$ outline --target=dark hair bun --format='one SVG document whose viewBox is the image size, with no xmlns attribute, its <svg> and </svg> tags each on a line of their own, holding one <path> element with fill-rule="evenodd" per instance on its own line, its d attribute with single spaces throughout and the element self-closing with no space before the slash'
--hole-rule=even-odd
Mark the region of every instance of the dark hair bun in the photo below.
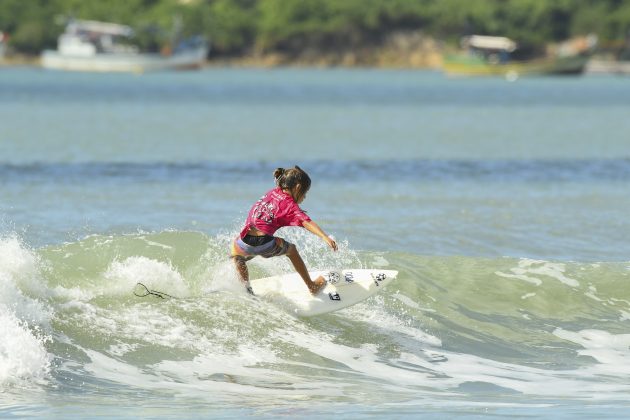
<svg viewBox="0 0 630 420">
<path fill-rule="evenodd" d="M 273 172 L 274 179 L 278 180 L 283 174 L 284 176 L 285 170 L 284 168 L 283 168 L 278 168 Z"/>
</svg>

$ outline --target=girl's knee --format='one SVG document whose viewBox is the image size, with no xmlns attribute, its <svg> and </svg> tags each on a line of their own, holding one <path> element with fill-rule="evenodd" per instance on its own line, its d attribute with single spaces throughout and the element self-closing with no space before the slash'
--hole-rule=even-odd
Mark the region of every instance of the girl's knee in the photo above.
<svg viewBox="0 0 630 420">
<path fill-rule="evenodd" d="M 287 250 L 287 254 L 286 255 L 290 257 L 296 255 L 298 255 L 297 249 L 295 245 L 294 244 L 290 244 Z"/>
<path fill-rule="evenodd" d="M 238 267 L 242 266 L 246 266 L 246 264 L 247 260 L 244 258 L 240 256 L 231 256 L 231 258 L 235 266 L 236 265 Z"/>
</svg>

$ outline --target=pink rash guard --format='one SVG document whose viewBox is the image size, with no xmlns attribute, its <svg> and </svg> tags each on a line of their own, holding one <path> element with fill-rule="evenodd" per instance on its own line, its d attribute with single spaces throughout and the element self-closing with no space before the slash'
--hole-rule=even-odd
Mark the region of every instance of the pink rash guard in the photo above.
<svg viewBox="0 0 630 420">
<path fill-rule="evenodd" d="M 271 236 L 280 228 L 286 226 L 301 226 L 304 221 L 311 221 L 310 217 L 301 209 L 290 194 L 285 192 L 281 188 L 277 187 L 268 192 L 254 204 L 249 213 L 244 227 L 239 237 L 244 238 L 252 226 L 267 235 Z"/>
</svg>

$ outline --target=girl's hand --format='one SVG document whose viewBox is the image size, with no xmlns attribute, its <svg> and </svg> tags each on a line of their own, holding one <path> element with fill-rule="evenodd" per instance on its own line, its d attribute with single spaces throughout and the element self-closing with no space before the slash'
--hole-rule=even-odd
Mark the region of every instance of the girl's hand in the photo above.
<svg viewBox="0 0 630 420">
<path fill-rule="evenodd" d="M 315 222 L 311 220 L 312 221 L 304 221 L 302 224 L 307 230 L 323 239 L 333 251 L 337 251 L 337 245 L 333 237 L 327 235 Z"/>
<path fill-rule="evenodd" d="M 333 251 L 337 251 L 338 249 L 336 242 L 332 237 L 326 235 L 325 240 L 328 245 Z"/>
</svg>

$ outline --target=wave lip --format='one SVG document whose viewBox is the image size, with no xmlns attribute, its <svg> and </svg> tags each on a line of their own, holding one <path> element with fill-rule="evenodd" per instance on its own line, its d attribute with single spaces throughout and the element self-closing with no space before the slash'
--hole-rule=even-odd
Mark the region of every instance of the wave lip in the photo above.
<svg viewBox="0 0 630 420">
<path fill-rule="evenodd" d="M 46 344 L 52 340 L 45 330 L 49 329 L 50 313 L 42 303 L 25 295 L 23 289 L 41 293 L 43 289 L 39 281 L 38 260 L 33 253 L 25 249 L 16 238 L 1 238 L 0 243 L 0 389 L 11 386 L 27 386 L 41 381 L 48 375 L 51 365 L 51 358 L 46 349 Z"/>
</svg>

